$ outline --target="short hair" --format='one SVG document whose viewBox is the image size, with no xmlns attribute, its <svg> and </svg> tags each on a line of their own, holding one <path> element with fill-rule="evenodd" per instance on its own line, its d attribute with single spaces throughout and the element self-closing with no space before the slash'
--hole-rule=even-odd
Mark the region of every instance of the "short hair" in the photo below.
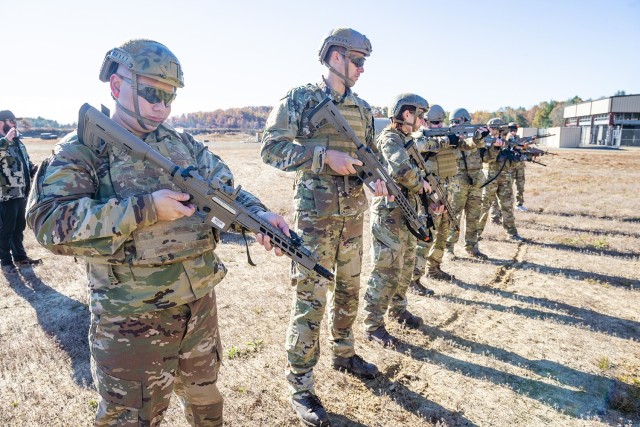
<svg viewBox="0 0 640 427">
<path fill-rule="evenodd" d="M 339 52 L 340 54 L 345 55 L 346 53 L 346 48 L 342 46 L 340 46 L 334 45 L 329 48 L 324 58 L 324 63 L 328 63 L 331 56 L 332 56 L 333 52 Z"/>
</svg>

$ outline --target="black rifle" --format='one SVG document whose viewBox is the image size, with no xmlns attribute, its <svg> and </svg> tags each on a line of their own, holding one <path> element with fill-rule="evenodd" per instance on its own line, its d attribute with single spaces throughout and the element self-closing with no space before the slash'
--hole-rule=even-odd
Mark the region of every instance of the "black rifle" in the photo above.
<svg viewBox="0 0 640 427">
<path fill-rule="evenodd" d="M 281 249 L 284 254 L 302 266 L 330 280 L 334 278 L 333 273 L 319 264 L 313 254 L 302 246 L 302 239 L 291 230 L 289 238 L 280 230 L 250 211 L 236 199 L 241 187 L 233 188 L 214 178 L 207 180 L 200 176 L 193 165 L 182 169 L 104 114 L 88 104 L 84 104 L 79 111 L 78 130 L 78 139 L 90 147 L 99 147 L 102 140 L 108 145 L 117 147 L 126 151 L 132 156 L 164 170 L 173 182 L 183 191 L 191 196 L 190 200 L 205 216 L 204 220 L 222 231 L 228 230 L 234 222 L 252 232 L 262 234 L 269 237 L 273 245 Z"/>
<path fill-rule="evenodd" d="M 456 231 L 459 231 L 459 223 L 455 216 L 452 208 L 446 196 L 444 189 L 436 176 L 428 172 L 426 164 L 421 154 L 418 150 L 415 144 L 415 140 L 412 140 L 405 144 L 405 148 L 410 157 L 424 173 L 432 189 L 431 199 L 434 203 L 438 203 L 444 206 L 447 214 Z"/>
<path fill-rule="evenodd" d="M 483 128 L 488 129 L 488 125 L 480 124 L 460 124 L 445 128 L 422 129 L 422 132 L 425 137 L 429 138 L 441 136 L 457 135 L 462 138 L 474 137 L 477 139 L 483 138 L 478 133 L 479 129 Z M 501 134 L 506 134 L 509 130 L 508 125 L 500 125 L 496 127 L 500 130 Z M 492 128 L 496 126 L 491 126 Z"/>
<path fill-rule="evenodd" d="M 418 239 L 429 243 L 432 239 L 428 225 L 424 224 L 420 217 L 393 179 L 389 176 L 385 169 L 371 149 L 363 144 L 353 129 L 342 115 L 329 96 L 322 101 L 309 113 L 310 124 L 316 129 L 327 123 L 331 124 L 338 132 L 353 142 L 357 149 L 357 157 L 364 164 L 360 166 L 354 165 L 358 177 L 375 192 L 375 181 L 381 180 L 385 183 L 390 194 L 402 211 L 409 231 Z"/>
</svg>

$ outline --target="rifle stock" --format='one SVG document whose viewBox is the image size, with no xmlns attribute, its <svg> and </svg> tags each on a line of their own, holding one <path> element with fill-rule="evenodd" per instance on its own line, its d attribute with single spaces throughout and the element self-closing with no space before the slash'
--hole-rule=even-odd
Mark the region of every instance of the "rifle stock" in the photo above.
<svg viewBox="0 0 640 427">
<path fill-rule="evenodd" d="M 311 125 L 317 128 L 321 126 L 325 120 L 344 136 L 353 142 L 357 149 L 357 157 L 364 165 L 355 167 L 357 176 L 375 192 L 375 183 L 378 179 L 383 181 L 386 185 L 390 195 L 394 196 L 394 200 L 402 211 L 409 231 L 417 238 L 426 242 L 430 242 L 432 238 L 429 228 L 425 226 L 418 215 L 394 180 L 390 177 L 381 163 L 369 147 L 365 146 L 335 105 L 329 96 L 322 101 L 310 112 L 309 118 Z"/>
<path fill-rule="evenodd" d="M 215 178 L 208 181 L 198 174 L 195 167 L 181 168 L 153 149 L 146 143 L 112 120 L 107 116 L 88 104 L 84 104 L 80 109 L 78 124 L 78 140 L 91 147 L 98 147 L 101 139 L 108 145 L 124 149 L 133 157 L 150 163 L 166 172 L 173 183 L 186 193 L 192 195 L 190 200 L 205 216 L 205 222 L 209 222 L 221 231 L 227 231 L 234 222 L 254 233 L 260 233 L 269 237 L 273 245 L 279 248 L 292 260 L 328 279 L 333 281 L 333 273 L 316 262 L 314 255 L 307 249 L 302 246 L 302 239 L 291 230 L 291 237 L 287 236 L 280 230 L 250 211 L 236 199 L 241 187 L 231 188 Z"/>
</svg>

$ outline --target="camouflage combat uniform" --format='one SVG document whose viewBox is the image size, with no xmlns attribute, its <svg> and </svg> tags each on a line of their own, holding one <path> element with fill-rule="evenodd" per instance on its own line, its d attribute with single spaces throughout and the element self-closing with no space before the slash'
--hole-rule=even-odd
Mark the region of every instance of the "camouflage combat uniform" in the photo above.
<svg viewBox="0 0 640 427">
<path fill-rule="evenodd" d="M 524 204 L 525 175 L 525 161 L 519 161 L 514 163 L 510 171 L 511 177 L 515 183 L 516 191 L 516 202 L 517 206 L 523 206 Z M 512 143 L 517 143 L 519 137 L 516 136 L 508 141 Z"/>
<path fill-rule="evenodd" d="M 502 224 L 508 235 L 513 236 L 517 236 L 517 229 L 515 223 L 513 200 L 512 180 L 509 171 L 511 167 L 511 161 L 507 160 L 503 170 L 497 175 L 504 164 L 503 160 L 498 161 L 498 156 L 501 150 L 497 147 L 493 146 L 486 149 L 483 159 L 483 168 L 487 181 L 497 176 L 492 182 L 483 188 L 482 208 L 481 215 L 478 226 L 478 236 L 481 236 L 490 213 L 490 207 L 493 200 L 497 197 L 503 220 Z"/>
<path fill-rule="evenodd" d="M 14 261 L 25 260 L 27 256 L 23 243 L 23 233 L 26 226 L 25 217 L 26 201 L 31 185 L 31 178 L 30 173 L 34 166 L 30 161 L 25 145 L 15 136 L 11 142 L 5 137 L 0 137 L 0 261 L 2 265 L 12 265 Z"/>
<path fill-rule="evenodd" d="M 168 406 L 172 388 L 180 398 L 188 421 L 193 425 L 222 426 L 222 398 L 216 386 L 221 352 L 214 287 L 226 275 L 226 269 L 215 253 L 217 235 L 198 213 L 172 221 L 158 221 L 151 193 L 161 189 L 179 190 L 161 169 L 133 158 L 121 149 L 104 146 L 90 148 L 80 143 L 75 132 L 66 137 L 57 145 L 53 156 L 44 162 L 36 177 L 36 187 L 30 198 L 28 220 L 41 244 L 56 254 L 84 257 L 87 263 L 91 317 L 90 342 L 92 373 L 101 398 L 96 417 L 96 426 L 158 425 Z M 199 142 L 162 124 L 158 129 L 144 136 L 145 142 L 182 168 L 193 164 L 204 178 L 215 177 L 232 185 L 232 175 L 225 163 Z M 238 200 L 254 212 L 267 210 L 256 197 L 242 191 Z"/>
<path fill-rule="evenodd" d="M 482 170 L 482 161 L 478 149 L 484 147 L 484 142 L 480 139 L 467 138 L 460 144 L 458 152 L 458 173 L 455 178 L 456 185 L 452 186 L 451 199 L 451 205 L 459 222 L 461 221 L 463 210 L 465 214 L 465 249 L 471 252 L 477 243 L 478 227 L 482 205 L 482 191 L 481 187 L 485 181 L 485 176 Z M 459 232 L 452 226 L 447 239 L 447 247 L 452 248 L 459 238 Z"/>
<path fill-rule="evenodd" d="M 321 321 L 328 301 L 329 309 L 329 338 L 334 356 L 351 357 L 355 354 L 352 326 L 357 314 L 363 246 L 363 217 L 368 205 L 362 182 L 358 177 L 339 175 L 324 164 L 325 149 L 339 150 L 357 158 L 355 144 L 341 135 L 330 125 L 326 124 L 316 129 L 310 129 L 308 114 L 327 95 L 333 97 L 337 107 L 362 141 L 370 145 L 373 134 L 373 121 L 369 105 L 349 89 L 344 96 L 332 90 L 323 81 L 315 85 L 311 84 L 293 89 L 275 106 L 268 119 L 263 137 L 261 155 L 264 162 L 281 170 L 296 172 L 294 187 L 294 227 L 303 232 L 303 245 L 319 256 L 319 264 L 335 269 L 335 283 L 294 266 L 292 270 L 292 284 L 295 288 L 290 321 L 286 340 L 287 360 L 286 375 L 291 395 L 308 391 L 313 392 L 313 369 L 320 355 L 319 338 Z"/>
<path fill-rule="evenodd" d="M 373 202 L 371 216 L 372 246 L 372 258 L 373 270 L 369 279 L 364 299 L 365 318 L 364 322 L 365 330 L 370 332 L 384 326 L 384 316 L 388 309 L 390 315 L 400 317 L 407 307 L 406 295 L 410 282 L 415 258 L 416 238 L 408 230 L 402 211 L 396 203 L 385 197 L 376 197 Z M 407 190 L 409 199 L 414 206 L 418 205 L 417 194 L 423 187 L 423 181 L 420 169 L 411 160 L 404 146 L 411 140 L 411 136 L 406 137 L 400 131 L 386 127 L 377 138 L 376 144 L 381 156 L 381 162 L 386 168 L 390 176 L 402 187 Z"/>
<path fill-rule="evenodd" d="M 439 270 L 444 254 L 447 238 L 451 224 L 449 217 L 445 212 L 441 215 L 434 216 L 435 230 L 433 241 L 429 243 L 417 240 L 416 259 L 413 272 L 412 280 L 418 281 L 425 273 L 426 268 Z M 455 148 L 450 145 L 448 138 L 442 137 L 436 137 L 428 141 L 435 141 L 435 146 L 439 147 L 435 155 L 428 157 L 426 164 L 428 169 L 428 173 L 435 174 L 443 188 L 450 203 L 452 194 L 458 191 L 458 182 L 454 178 L 457 173 L 456 152 Z M 429 145 L 434 146 L 433 142 Z"/>
</svg>

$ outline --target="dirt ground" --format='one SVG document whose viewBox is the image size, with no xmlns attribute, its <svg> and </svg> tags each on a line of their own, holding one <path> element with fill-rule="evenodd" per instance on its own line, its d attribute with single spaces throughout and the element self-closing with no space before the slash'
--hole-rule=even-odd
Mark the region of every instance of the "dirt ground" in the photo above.
<svg viewBox="0 0 640 427">
<path fill-rule="evenodd" d="M 316 370 L 316 389 L 336 426 L 640 426 L 640 149 L 618 150 L 564 149 L 540 159 L 548 166 L 527 164 L 526 213 L 516 212 L 517 227 L 526 242 L 508 243 L 500 226 L 489 223 L 480 247 L 491 259 L 478 263 L 465 256 L 462 246 L 456 246 L 457 259 L 445 261 L 442 268 L 456 276 L 455 280 L 428 282 L 437 295 L 429 298 L 409 294 L 409 310 L 425 319 L 420 330 L 404 330 L 389 321 L 389 330 L 403 341 L 396 349 L 383 349 L 362 339 L 362 311 L 355 325 L 356 351 L 381 369 L 381 377 L 367 382 L 333 370 L 324 326 L 321 339 L 322 354 Z M 30 231 L 26 230 L 26 246 L 31 257 L 42 257 L 45 265 L 26 270 L 10 281 L 0 275 L 0 426 L 91 426 L 97 401 L 90 374 L 87 341 L 89 314 L 86 304 L 86 282 L 83 261 L 51 255 L 36 244 Z M 300 424 L 288 405 L 284 375 L 284 342 L 291 302 L 288 260 L 265 253 L 252 239 L 249 250 L 258 267 L 248 266 L 242 237 L 225 233 L 219 252 L 230 273 L 216 289 L 224 355 L 219 384 L 225 399 L 225 424 L 231 426 L 295 426 Z M 258 144 L 210 138 L 210 148 L 225 159 L 244 188 L 259 196 L 273 210 L 291 220 L 292 176 L 262 164 Z M 51 141 L 25 140 L 33 160 L 40 161 L 52 151 Z M 365 250 L 361 297 L 371 269 L 369 229 L 365 223 Z M 163 425 L 187 426 L 175 398 Z"/>
</svg>

